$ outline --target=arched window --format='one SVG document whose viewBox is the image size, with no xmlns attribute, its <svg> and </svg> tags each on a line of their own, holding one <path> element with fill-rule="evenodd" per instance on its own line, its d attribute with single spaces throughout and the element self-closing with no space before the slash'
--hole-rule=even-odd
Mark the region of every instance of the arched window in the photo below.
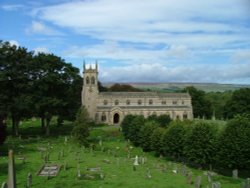
<svg viewBox="0 0 250 188">
<path fill-rule="evenodd" d="M 174 105 L 178 104 L 177 103 L 177 101 L 175 100 L 171 103 Z"/>
<path fill-rule="evenodd" d="M 91 84 L 95 84 L 95 79 L 92 75 L 91 80 Z"/>
<path fill-rule="evenodd" d="M 130 100 L 127 100 L 126 103 L 128 105 L 130 105 Z"/>
<path fill-rule="evenodd" d="M 188 119 L 188 116 L 186 112 L 183 114 L 183 119 Z"/>
<path fill-rule="evenodd" d="M 149 101 L 149 105 L 152 105 L 153 104 L 153 100 L 151 98 Z"/>
<path fill-rule="evenodd" d="M 182 105 L 186 104 L 185 103 L 184 99 L 183 101 L 182 99 Z"/>
<path fill-rule="evenodd" d="M 166 105 L 166 101 L 164 99 L 162 102 L 162 105 Z"/>
<path fill-rule="evenodd" d="M 101 121 L 104 122 L 106 121 L 106 116 L 104 112 L 103 112 L 101 117 Z"/>
<path fill-rule="evenodd" d="M 115 100 L 115 105 L 119 105 L 119 101 L 117 100 Z"/>
<path fill-rule="evenodd" d="M 86 84 L 89 84 L 90 82 L 88 75 L 86 78 Z"/>
<path fill-rule="evenodd" d="M 138 100 L 138 105 L 141 105 L 142 104 L 142 100 Z"/>
<path fill-rule="evenodd" d="M 107 105 L 108 103 L 107 99 L 106 101 L 105 99 L 103 102 L 104 105 Z"/>
</svg>

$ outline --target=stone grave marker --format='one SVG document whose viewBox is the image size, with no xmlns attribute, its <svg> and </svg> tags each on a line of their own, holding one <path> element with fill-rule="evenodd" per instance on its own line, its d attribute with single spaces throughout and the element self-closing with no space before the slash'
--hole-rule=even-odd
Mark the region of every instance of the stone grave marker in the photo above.
<svg viewBox="0 0 250 188">
<path fill-rule="evenodd" d="M 207 174 L 207 179 L 210 184 L 212 181 L 212 175 L 210 171 L 208 171 Z"/>
<path fill-rule="evenodd" d="M 146 179 L 151 179 L 152 177 L 151 173 L 150 172 L 149 168 L 147 168 Z"/>
<path fill-rule="evenodd" d="M 184 176 L 188 175 L 187 174 L 187 166 L 185 165 L 183 165 L 181 169 L 181 174 Z"/>
<path fill-rule="evenodd" d="M 243 183 L 242 181 L 241 188 L 250 188 L 250 178 L 247 178 Z"/>
<path fill-rule="evenodd" d="M 103 159 L 102 161 L 107 164 L 110 164 L 111 162 L 111 161 L 107 159 Z"/>
<path fill-rule="evenodd" d="M 3 182 L 1 186 L 1 188 L 8 188 L 7 183 L 5 182 Z"/>
<path fill-rule="evenodd" d="M 13 150 L 9 150 L 8 159 L 8 187 L 11 188 L 16 188 L 16 176 L 15 167 L 14 154 Z"/>
<path fill-rule="evenodd" d="M 212 188 L 221 188 L 221 186 L 220 182 L 213 182 L 212 184 Z"/>
<path fill-rule="evenodd" d="M 57 176 L 58 172 L 59 173 L 61 166 L 59 165 L 52 165 L 54 164 L 50 165 L 46 164 L 47 165 L 43 165 L 40 169 L 37 174 L 39 176 L 50 176 L 48 177 L 53 176 Z"/>
<path fill-rule="evenodd" d="M 192 179 L 193 173 L 191 172 L 189 172 L 187 176 L 187 183 L 189 184 L 193 184 L 193 177 Z"/>
<path fill-rule="evenodd" d="M 135 166 L 139 165 L 138 160 L 138 156 L 136 155 L 133 165 Z"/>
<path fill-rule="evenodd" d="M 93 172 L 97 172 L 101 171 L 101 168 L 99 167 L 89 167 L 88 166 L 87 171 Z"/>
<path fill-rule="evenodd" d="M 101 171 L 100 175 L 100 179 L 104 179 L 104 175 Z"/>
<path fill-rule="evenodd" d="M 200 188 L 201 186 L 201 176 L 197 176 L 195 182 L 195 188 Z"/>
<path fill-rule="evenodd" d="M 30 173 L 28 173 L 27 178 L 27 187 L 31 187 L 32 185 L 32 174 Z"/>
<path fill-rule="evenodd" d="M 232 171 L 232 176 L 234 179 L 238 179 L 238 170 L 236 169 Z"/>
</svg>

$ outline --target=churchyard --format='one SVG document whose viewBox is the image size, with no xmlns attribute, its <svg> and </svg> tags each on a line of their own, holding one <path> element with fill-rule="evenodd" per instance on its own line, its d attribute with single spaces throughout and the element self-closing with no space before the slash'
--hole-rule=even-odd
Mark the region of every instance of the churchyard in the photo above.
<svg viewBox="0 0 250 188">
<path fill-rule="evenodd" d="M 16 172 L 17 187 L 55 188 L 70 187 L 87 187 L 100 188 L 121 187 L 132 188 L 136 187 L 175 188 L 201 187 L 224 188 L 250 188 L 250 180 L 243 179 L 237 176 L 241 173 L 237 171 L 232 172 L 232 176 L 222 176 L 212 171 L 192 169 L 184 164 L 168 161 L 161 157 L 157 157 L 152 153 L 145 153 L 139 148 L 134 147 L 129 141 L 124 140 L 122 135 L 118 127 L 110 126 L 105 126 L 93 128 L 90 135 L 91 143 L 90 147 L 86 148 L 78 145 L 74 143 L 70 135 L 70 130 L 72 126 L 71 122 L 66 123 L 61 127 L 52 126 L 51 137 L 42 137 L 38 134 L 40 129 L 39 122 L 33 121 L 29 121 L 20 126 L 22 135 L 18 138 L 13 138 L 9 137 L 4 146 L 1 146 L 0 167 L 0 184 L 4 187 L 3 182 L 7 182 L 8 174 L 8 149 L 13 149 L 15 164 L 13 167 Z"/>
</svg>

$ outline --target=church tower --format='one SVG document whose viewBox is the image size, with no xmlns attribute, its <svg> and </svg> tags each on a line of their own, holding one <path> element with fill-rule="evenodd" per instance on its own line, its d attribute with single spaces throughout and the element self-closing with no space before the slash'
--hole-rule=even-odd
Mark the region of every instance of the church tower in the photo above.
<svg viewBox="0 0 250 188">
<path fill-rule="evenodd" d="M 91 119 L 93 120 L 95 119 L 96 109 L 97 98 L 99 93 L 98 88 L 98 66 L 97 61 L 94 68 L 93 69 L 91 64 L 89 68 L 88 69 L 85 65 L 85 61 L 84 63 L 83 68 L 83 78 L 82 97 L 82 105 L 83 107 L 84 105 L 87 110 Z"/>
</svg>

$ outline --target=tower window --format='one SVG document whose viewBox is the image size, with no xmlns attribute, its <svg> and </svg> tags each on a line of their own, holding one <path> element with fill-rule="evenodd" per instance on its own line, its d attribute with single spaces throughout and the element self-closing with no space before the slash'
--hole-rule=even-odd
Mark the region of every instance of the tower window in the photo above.
<svg viewBox="0 0 250 188">
<path fill-rule="evenodd" d="M 89 84 L 90 82 L 88 75 L 86 78 L 86 84 Z"/>
<path fill-rule="evenodd" d="M 128 105 L 130 105 L 130 100 L 127 100 L 126 103 Z"/>
<path fill-rule="evenodd" d="M 119 105 L 119 101 L 117 100 L 115 100 L 115 105 Z"/>
<path fill-rule="evenodd" d="M 153 104 L 153 100 L 151 98 L 149 101 L 149 105 L 152 105 Z"/>
<path fill-rule="evenodd" d="M 138 105 L 141 105 L 142 103 L 142 101 L 140 100 L 138 100 Z"/>
<path fill-rule="evenodd" d="M 92 75 L 91 80 L 91 84 L 95 84 L 95 79 Z"/>
<path fill-rule="evenodd" d="M 107 105 L 108 103 L 107 99 L 106 101 L 105 99 L 103 102 L 104 105 Z"/>
</svg>

